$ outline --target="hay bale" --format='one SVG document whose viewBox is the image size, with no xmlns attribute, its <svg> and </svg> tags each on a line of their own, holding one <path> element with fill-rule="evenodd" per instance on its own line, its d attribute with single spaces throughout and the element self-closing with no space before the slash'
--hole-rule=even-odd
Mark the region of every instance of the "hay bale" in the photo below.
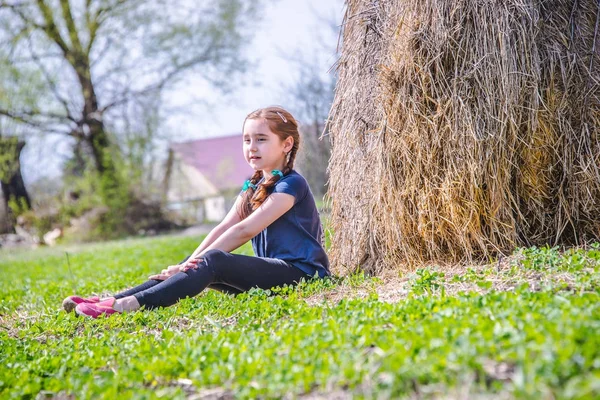
<svg viewBox="0 0 600 400">
<path fill-rule="evenodd" d="M 340 273 L 358 267 L 376 273 L 383 269 L 429 262 L 479 261 L 511 252 L 516 246 L 552 244 L 575 245 L 600 238 L 600 165 L 599 102 L 598 5 L 596 1 L 488 0 L 348 0 L 343 26 L 341 55 L 338 65 L 339 79 L 330 116 L 332 146 L 329 192 L 332 203 L 332 259 Z"/>
</svg>

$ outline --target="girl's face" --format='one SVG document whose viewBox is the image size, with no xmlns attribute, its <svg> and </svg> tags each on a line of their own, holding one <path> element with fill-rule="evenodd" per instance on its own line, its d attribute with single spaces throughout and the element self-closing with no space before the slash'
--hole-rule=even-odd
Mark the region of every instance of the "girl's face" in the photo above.
<svg viewBox="0 0 600 400">
<path fill-rule="evenodd" d="M 285 165 L 286 155 L 292 148 L 293 144 L 293 138 L 289 137 L 282 141 L 277 134 L 272 132 L 264 118 L 246 120 L 244 127 L 243 138 L 244 143 L 243 148 L 244 156 L 249 165 L 256 170 L 262 170 L 270 175 L 271 171 L 275 169 L 282 170 Z"/>
</svg>

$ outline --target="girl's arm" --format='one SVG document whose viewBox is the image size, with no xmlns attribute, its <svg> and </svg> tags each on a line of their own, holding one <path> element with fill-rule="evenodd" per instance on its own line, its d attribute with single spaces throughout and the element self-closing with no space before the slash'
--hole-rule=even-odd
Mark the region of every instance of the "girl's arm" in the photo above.
<svg viewBox="0 0 600 400">
<path fill-rule="evenodd" d="M 190 260 L 195 258 L 209 246 L 228 229 L 241 221 L 240 217 L 237 211 L 242 201 L 242 197 L 241 195 L 236 198 L 235 203 L 229 211 L 223 220 L 215 227 L 214 227 L 192 254 L 189 258 Z"/>
<path fill-rule="evenodd" d="M 251 239 L 280 217 L 294 206 L 295 197 L 291 195 L 283 193 L 275 193 L 268 196 L 261 206 L 245 219 L 229 227 L 213 241 L 205 246 L 203 242 L 195 256 L 190 258 L 189 262 L 184 264 L 185 267 L 195 267 L 196 263 L 192 260 L 201 258 L 203 254 L 209 250 L 218 249 L 223 251 L 230 252 L 236 249 Z"/>
<path fill-rule="evenodd" d="M 210 231 L 210 232 L 187 260 L 189 261 L 201 258 L 198 256 L 212 247 L 208 247 L 214 244 L 215 241 L 232 227 L 239 223 L 241 219 L 238 214 L 238 207 L 242 201 L 242 196 L 238 196 L 235 203 L 223 220 L 223 221 Z M 181 270 L 185 270 L 184 266 L 188 263 L 184 262 L 180 264 L 170 266 L 162 270 L 160 274 L 150 276 L 149 279 L 164 280 L 175 274 Z"/>
</svg>

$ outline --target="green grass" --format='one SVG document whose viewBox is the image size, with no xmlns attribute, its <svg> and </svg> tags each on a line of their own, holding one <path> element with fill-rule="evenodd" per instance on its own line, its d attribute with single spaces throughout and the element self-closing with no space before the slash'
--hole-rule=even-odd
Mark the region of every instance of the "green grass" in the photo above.
<svg viewBox="0 0 600 400">
<path fill-rule="evenodd" d="M 379 281 L 359 275 L 304 284 L 297 288 L 282 288 L 277 295 L 259 290 L 233 297 L 210 291 L 166 309 L 138 312 L 97 320 L 81 319 L 60 310 L 61 299 L 75 292 L 82 294 L 113 292 L 140 282 L 147 276 L 183 258 L 197 245 L 199 238 L 168 238 L 130 240 L 81 246 L 0 253 L 0 398 L 34 398 L 72 395 L 78 398 L 182 398 L 213 393 L 242 398 L 278 398 L 335 392 L 360 398 L 497 396 L 507 398 L 599 398 L 600 389 L 600 246 L 561 253 L 556 249 L 521 249 L 503 269 L 493 265 L 452 276 L 432 268 L 418 270 L 406 280 L 407 295 L 393 305 L 378 300 Z M 323 294 L 346 291 L 350 294 L 356 288 L 367 288 L 365 297 L 326 301 Z M 506 291 L 494 290 L 499 280 L 506 283 Z M 477 290 L 455 290 L 468 284 Z M 249 245 L 240 252 L 251 254 Z"/>
</svg>

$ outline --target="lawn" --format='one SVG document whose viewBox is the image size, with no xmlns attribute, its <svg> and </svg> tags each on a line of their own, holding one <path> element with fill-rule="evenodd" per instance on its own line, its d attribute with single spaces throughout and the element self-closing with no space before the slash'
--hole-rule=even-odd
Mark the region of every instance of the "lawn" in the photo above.
<svg viewBox="0 0 600 400">
<path fill-rule="evenodd" d="M 258 290 L 234 297 L 211 291 L 166 309 L 143 311 L 96 320 L 78 318 L 59 309 L 62 299 L 71 294 L 111 293 L 139 282 L 152 273 L 183 258 L 199 242 L 199 238 L 163 237 L 78 246 L 0 252 L 0 399 L 9 398 L 294 398 L 298 397 L 365 398 L 600 398 L 600 246 L 563 252 L 549 248 L 518 249 L 513 256 L 484 266 L 470 268 L 459 274 L 432 267 L 384 280 L 357 275 L 315 282 L 271 292 Z M 252 250 L 246 245 L 241 252 L 249 254 Z"/>
</svg>

